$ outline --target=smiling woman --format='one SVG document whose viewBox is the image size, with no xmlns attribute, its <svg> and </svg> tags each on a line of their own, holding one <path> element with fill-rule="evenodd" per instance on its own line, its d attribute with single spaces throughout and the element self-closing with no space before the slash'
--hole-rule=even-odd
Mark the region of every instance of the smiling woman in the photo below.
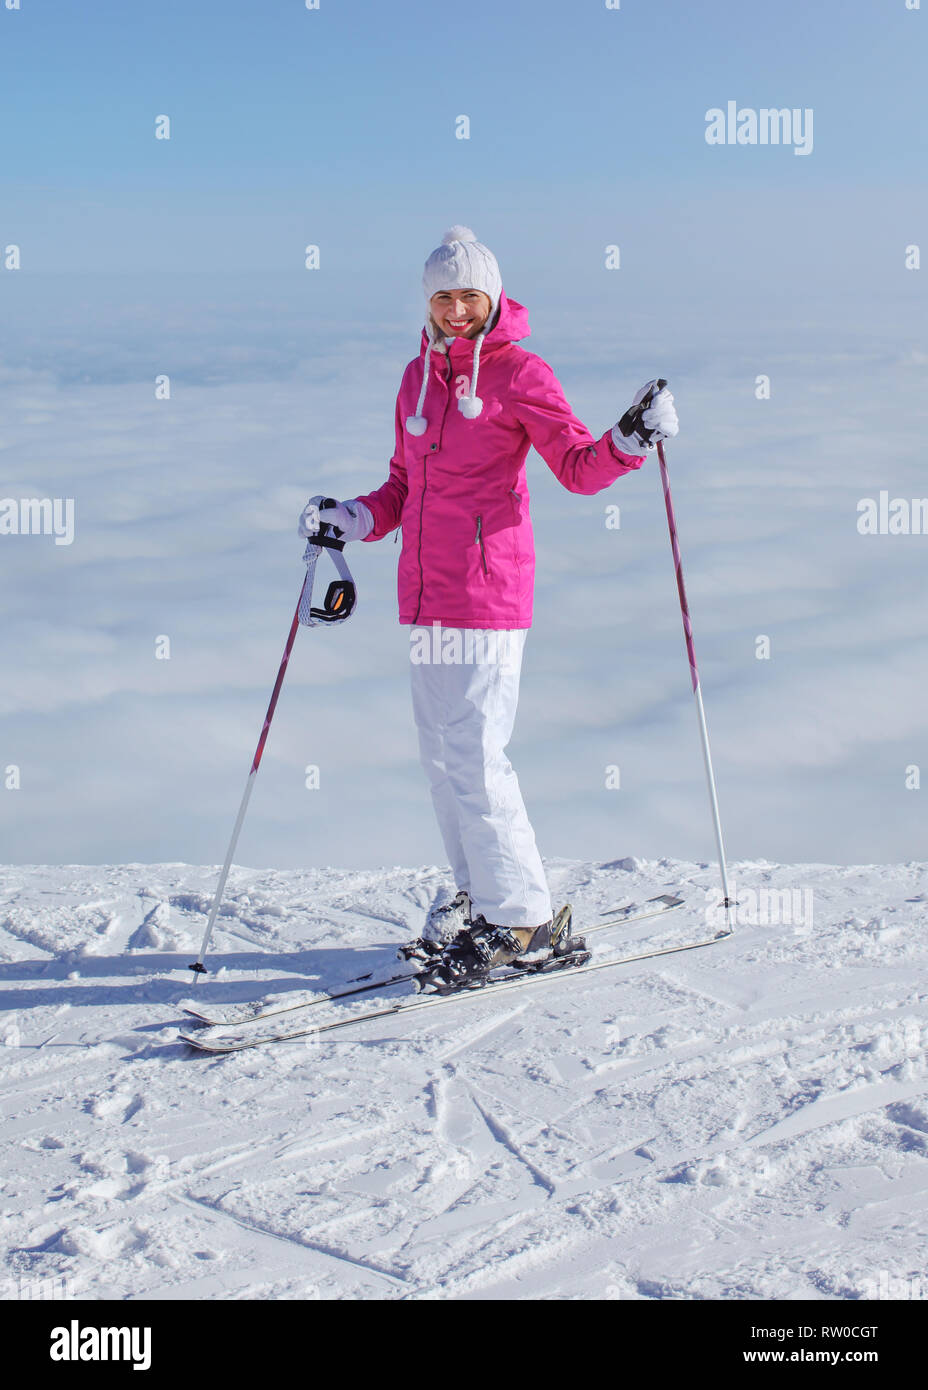
<svg viewBox="0 0 928 1390">
<path fill-rule="evenodd" d="M 454 225 L 426 261 L 422 281 L 427 307 L 419 354 L 405 369 L 395 411 L 396 445 L 387 482 L 369 495 L 318 509 L 348 539 L 378 540 L 400 526 L 403 538 L 398 577 L 400 622 L 413 626 L 410 673 L 420 753 L 457 891 L 446 911 L 436 908 L 426 933 L 446 944 L 429 971 L 446 984 L 458 984 L 531 950 L 562 951 L 540 855 L 516 776 L 505 751 L 513 732 L 526 630 L 531 626 L 535 554 L 524 462 L 533 444 L 566 490 L 592 496 L 640 465 L 649 447 L 629 422 L 627 435 L 616 425 L 597 440 L 574 414 L 550 365 L 517 344 L 529 334 L 527 310 L 504 293 L 497 259 L 469 228 Z M 437 660 L 421 660 L 417 635 L 430 626 L 454 635 L 506 633 L 505 658 L 469 664 L 445 656 L 449 648 L 439 641 Z M 643 420 L 654 441 L 678 431 L 671 395 L 652 381 L 638 395 L 654 399 Z"/>
<path fill-rule="evenodd" d="M 475 337 L 487 322 L 492 306 L 489 295 L 469 288 L 452 291 L 440 291 L 432 295 L 429 302 L 432 321 L 437 329 L 447 337 Z"/>
</svg>

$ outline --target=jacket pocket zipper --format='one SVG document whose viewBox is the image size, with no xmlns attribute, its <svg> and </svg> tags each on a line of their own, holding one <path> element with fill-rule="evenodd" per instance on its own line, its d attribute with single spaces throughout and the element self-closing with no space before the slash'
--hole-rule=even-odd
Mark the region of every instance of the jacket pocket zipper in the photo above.
<svg viewBox="0 0 928 1390">
<path fill-rule="evenodd" d="M 480 547 L 481 563 L 485 576 L 489 576 L 489 572 L 486 559 L 484 544 L 482 533 L 482 515 L 478 515 L 476 519 L 477 525 L 476 529 L 475 542 Z"/>
</svg>

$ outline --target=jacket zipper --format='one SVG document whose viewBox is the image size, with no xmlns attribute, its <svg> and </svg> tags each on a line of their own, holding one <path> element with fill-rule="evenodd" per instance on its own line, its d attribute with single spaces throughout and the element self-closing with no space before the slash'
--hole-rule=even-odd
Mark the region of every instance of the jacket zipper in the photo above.
<svg viewBox="0 0 928 1390">
<path fill-rule="evenodd" d="M 425 491 L 427 486 L 427 476 L 426 459 L 423 457 L 423 487 L 420 499 L 420 510 L 418 534 L 418 541 L 417 558 L 420 571 L 420 585 L 414 622 L 418 623 L 421 610 L 422 597 L 424 584 L 424 573 L 422 561 L 422 527 Z"/>
<path fill-rule="evenodd" d="M 424 506 L 424 499 L 427 487 L 427 464 L 428 452 L 423 458 L 423 487 L 420 499 L 420 507 L 417 557 L 420 573 L 420 585 L 414 622 L 419 623 L 424 585 L 424 570 L 422 562 L 422 526 Z M 448 399 L 450 402 L 450 385 L 453 375 L 453 367 L 449 351 L 448 356 L 448 368 L 447 379 L 449 383 Z M 448 404 L 447 400 L 439 429 L 439 448 L 441 442 L 444 421 Z"/>
<path fill-rule="evenodd" d="M 489 576 L 482 533 L 482 516 L 478 515 L 476 519 L 477 525 L 475 539 L 474 543 L 479 545 L 482 566 L 485 576 Z"/>
</svg>

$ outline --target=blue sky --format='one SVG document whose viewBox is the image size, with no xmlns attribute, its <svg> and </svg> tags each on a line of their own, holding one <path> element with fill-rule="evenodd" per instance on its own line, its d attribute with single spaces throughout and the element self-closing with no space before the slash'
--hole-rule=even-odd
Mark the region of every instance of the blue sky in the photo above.
<svg viewBox="0 0 928 1390">
<path fill-rule="evenodd" d="M 314 172 L 350 185 L 355 163 L 402 195 L 397 179 L 440 179 L 449 154 L 439 116 L 467 111 L 478 129 L 493 137 L 480 146 L 482 174 L 492 181 L 519 166 L 523 178 L 545 177 L 553 162 L 578 179 L 628 176 L 625 160 L 689 182 L 719 176 L 720 162 L 699 144 L 703 111 L 731 96 L 748 105 L 815 106 L 821 127 L 817 178 L 857 178 L 862 170 L 904 176 L 926 120 L 917 97 L 924 55 L 923 15 L 900 4 L 826 2 L 812 8 L 796 0 L 761 7 L 734 3 L 633 3 L 611 12 L 602 5 L 474 0 L 463 13 L 420 2 L 391 5 L 322 1 L 319 11 L 306 11 L 297 0 L 261 5 L 235 0 L 163 0 L 158 6 L 25 0 L 22 12 L 4 12 L 4 117 L 19 117 L 4 155 L 8 174 L 64 187 L 127 182 L 146 189 L 162 149 L 141 158 L 137 135 L 148 132 L 148 112 L 171 111 L 180 135 L 171 152 L 172 172 L 190 188 L 235 182 L 245 170 L 267 190 Z M 749 177 L 771 178 L 771 163 L 756 163 Z"/>
<path fill-rule="evenodd" d="M 22 12 L 0 12 L 5 200 L 19 237 L 31 243 L 33 270 L 196 270 L 289 269 L 296 239 L 309 224 L 322 242 L 337 235 L 345 265 L 362 262 L 384 234 L 428 243 L 421 220 L 451 202 L 485 208 L 504 252 L 533 237 L 544 243 L 544 223 L 527 229 L 519 208 L 543 209 L 558 222 L 572 198 L 570 226 L 633 218 L 653 207 L 686 216 L 681 198 L 729 195 L 733 208 L 765 189 L 794 199 L 830 191 L 909 191 L 915 209 L 928 118 L 919 97 L 925 69 L 924 15 L 899 3 L 744 4 L 626 3 L 621 9 L 545 3 L 468 4 L 465 13 L 430 4 L 323 4 L 310 12 L 295 0 L 267 5 L 173 0 L 155 6 L 26 0 Z M 705 145 L 705 111 L 732 99 L 747 105 L 814 109 L 815 157 L 798 158 L 784 148 L 718 149 Z M 172 141 L 152 139 L 154 116 L 172 116 Z M 471 140 L 455 140 L 452 122 L 462 112 L 472 119 Z"/>
<path fill-rule="evenodd" d="M 295 516 L 314 491 L 356 495 L 385 477 L 396 385 L 419 339 L 421 263 L 451 222 L 465 221 L 496 251 L 508 292 L 531 308 L 531 347 L 553 363 L 576 410 L 598 436 L 656 371 L 671 377 L 683 429 L 669 455 L 730 852 L 736 857 L 850 861 L 923 857 L 925 794 L 902 790 L 903 768 L 928 761 L 925 536 L 859 538 L 854 526 L 860 496 L 924 494 L 926 307 L 923 273 L 904 269 L 904 247 L 925 241 L 925 13 L 897 4 L 690 4 L 397 6 L 279 3 L 24 3 L 0 14 L 0 245 L 21 247 L 22 270 L 0 274 L 0 496 L 74 495 L 79 522 L 74 546 L 56 549 L 40 537 L 0 537 L 0 613 L 9 652 L 0 686 L 1 764 L 22 767 L 22 789 L 0 792 L 0 859 L 36 862 L 221 859 L 279 658 L 300 576 Z M 535 614 L 513 754 L 545 855 L 712 857 L 713 847 L 656 470 L 592 499 L 568 496 L 535 457 L 530 472 L 540 562 Z M 362 607 L 343 633 L 301 634 L 242 841 L 241 862 L 282 865 L 441 861 L 409 714 L 404 632 L 395 623 L 395 546 L 356 547 Z M 705 111 L 727 103 L 814 109 L 814 151 L 706 145 Z M 568 618 L 593 573 L 602 601 L 579 622 Z M 620 537 L 602 527 L 606 503 L 623 506 Z M 622 764 L 622 792 L 603 792 L 603 767 Z M 154 636 L 172 635 L 172 661 L 153 661 Z M 154 377 L 171 374 L 172 402 L 153 401 Z M 301 769 L 320 762 L 323 789 L 307 792 Z M 604 246 L 621 245 L 622 270 L 603 270 Z M 301 267 L 306 243 L 321 246 L 321 271 Z M 758 633 L 772 637 L 771 662 L 753 659 Z M 153 139 L 157 115 L 171 115 L 171 141 Z M 754 399 L 757 374 L 771 375 L 771 400 Z M 454 118 L 471 117 L 471 140 L 454 139 Z"/>
</svg>

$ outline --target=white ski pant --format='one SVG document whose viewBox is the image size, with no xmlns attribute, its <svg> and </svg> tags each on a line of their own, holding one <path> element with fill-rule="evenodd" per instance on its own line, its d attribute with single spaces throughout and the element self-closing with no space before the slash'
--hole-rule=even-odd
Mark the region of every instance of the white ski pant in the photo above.
<svg viewBox="0 0 928 1390">
<path fill-rule="evenodd" d="M 505 754 L 515 719 L 526 630 L 499 632 L 442 628 L 440 643 L 432 641 L 432 659 L 417 662 L 411 645 L 411 689 L 422 763 L 426 771 L 438 823 L 457 888 L 469 892 L 474 914 L 482 914 L 490 923 L 507 927 L 535 927 L 552 917 L 551 901 L 540 856 L 513 768 Z M 448 653 L 449 634 L 457 634 L 462 660 L 446 662 L 435 658 Z M 417 635 L 434 630 L 412 628 L 411 644 Z M 466 660 L 469 647 L 472 657 L 487 656 L 487 660 Z"/>
</svg>

